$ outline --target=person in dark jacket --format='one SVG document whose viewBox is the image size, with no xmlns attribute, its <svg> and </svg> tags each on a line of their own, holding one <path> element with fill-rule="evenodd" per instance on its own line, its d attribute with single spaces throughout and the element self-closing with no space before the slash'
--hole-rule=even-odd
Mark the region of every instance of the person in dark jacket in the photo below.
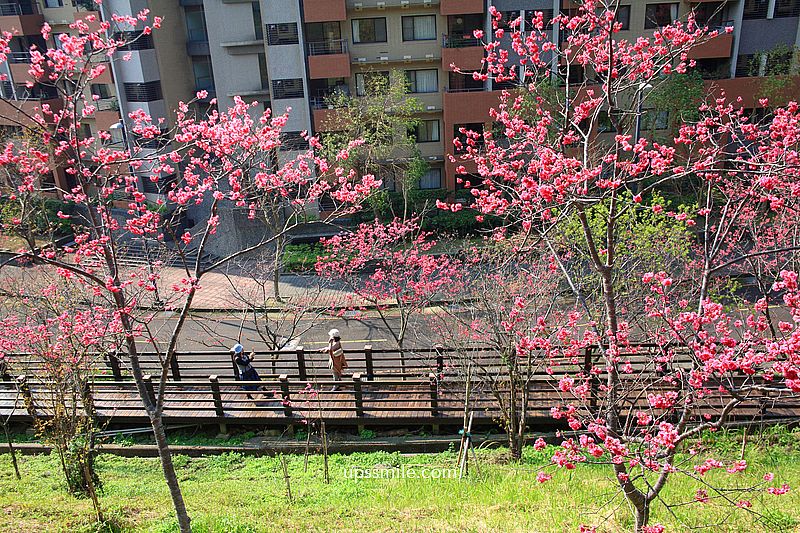
<svg viewBox="0 0 800 533">
<path fill-rule="evenodd" d="M 245 354 L 243 346 L 238 343 L 230 349 L 233 361 L 236 365 L 238 372 L 240 381 L 246 381 L 250 382 L 257 381 L 261 381 L 260 376 L 252 364 L 255 358 L 255 353 L 251 352 L 249 355 Z M 256 391 L 260 389 L 259 385 L 251 384 L 243 385 L 243 389 L 249 391 Z M 252 395 L 248 394 L 247 397 L 252 399 Z"/>
</svg>

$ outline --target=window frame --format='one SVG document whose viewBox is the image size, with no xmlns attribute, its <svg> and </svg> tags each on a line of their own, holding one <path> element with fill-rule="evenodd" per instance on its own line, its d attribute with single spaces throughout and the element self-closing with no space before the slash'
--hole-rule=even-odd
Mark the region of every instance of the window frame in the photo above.
<svg viewBox="0 0 800 533">
<path fill-rule="evenodd" d="M 416 42 L 433 41 L 437 40 L 437 29 L 436 14 L 423 14 L 421 15 L 409 15 L 401 17 L 401 36 L 403 42 Z M 416 29 L 414 25 L 414 21 L 421 18 L 433 18 L 433 35 L 429 38 L 415 38 Z M 412 33 L 411 38 L 407 39 L 405 22 L 410 19 L 412 21 L 411 32 Z"/>
<path fill-rule="evenodd" d="M 441 167 L 430 167 L 426 173 L 419 178 L 417 185 L 420 190 L 437 190 L 443 188 L 443 173 Z M 422 184 L 423 177 L 435 171 L 438 175 L 438 187 L 423 187 Z"/>
<path fill-rule="evenodd" d="M 438 119 L 425 119 L 420 121 L 413 129 L 412 133 L 417 144 L 441 142 L 441 121 Z M 431 129 L 426 124 L 425 130 L 428 134 L 427 138 L 423 140 L 420 137 L 421 125 L 430 123 L 436 123 L 436 137 L 435 139 L 430 136 Z"/>
<path fill-rule="evenodd" d="M 644 29 L 648 30 L 661 28 L 676 21 L 680 15 L 680 2 L 660 2 L 656 3 L 645 4 L 645 14 Z M 669 6 L 670 11 L 672 10 L 672 6 L 676 6 L 676 17 L 672 19 L 666 24 L 662 24 L 648 16 L 647 12 L 649 7 L 659 7 L 661 6 Z"/>
<path fill-rule="evenodd" d="M 386 17 L 367 17 L 365 18 L 357 18 L 351 19 L 351 35 L 353 44 L 369 44 L 388 43 L 388 26 Z M 373 33 L 376 35 L 376 40 L 372 41 L 365 41 L 361 40 L 361 35 L 356 33 L 355 25 L 357 21 L 360 25 L 361 21 L 373 21 L 373 25 L 375 20 L 382 20 L 383 24 L 384 40 L 377 40 L 378 32 L 373 29 Z M 359 40 L 356 40 L 357 36 Z"/>
<path fill-rule="evenodd" d="M 408 85 L 408 94 L 434 94 L 439 92 L 439 73 L 438 69 L 411 69 L 405 70 L 405 74 Z M 416 86 L 417 78 L 417 72 L 421 71 L 426 72 L 434 72 L 436 79 L 435 90 L 431 91 L 419 91 Z M 413 81 L 411 78 L 411 73 L 413 73 Z"/>
</svg>

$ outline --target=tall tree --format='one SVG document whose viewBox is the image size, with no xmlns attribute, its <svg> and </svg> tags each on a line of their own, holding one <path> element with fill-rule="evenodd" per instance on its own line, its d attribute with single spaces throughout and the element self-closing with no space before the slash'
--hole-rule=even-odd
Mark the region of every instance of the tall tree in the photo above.
<svg viewBox="0 0 800 533">
<path fill-rule="evenodd" d="M 566 438 L 553 458 L 554 464 L 569 469 L 582 462 L 604 463 L 633 513 L 637 531 L 652 531 L 650 508 L 665 498 L 664 489 L 675 476 L 685 475 L 704 480 L 717 501 L 748 509 L 747 491 L 702 476 L 711 469 L 734 474 L 747 466 L 711 458 L 696 462 L 678 451 L 691 451 L 702 435 L 725 426 L 744 406 L 769 407 L 771 394 L 790 398 L 798 392 L 799 326 L 796 273 L 782 269 L 772 289 L 780 292 L 789 317 L 771 330 L 763 298 L 739 312 L 725 310 L 717 289 L 734 266 L 764 255 L 797 253 L 796 243 L 786 235 L 756 247 L 735 243 L 745 222 L 764 228 L 780 221 L 780 214 L 796 208 L 800 178 L 797 151 L 800 134 L 800 108 L 793 101 L 759 125 L 751 122 L 735 100 L 721 94 L 700 105 L 695 119 L 683 117 L 673 140 L 655 141 L 638 128 L 649 92 L 673 74 L 692 69 L 689 50 L 718 34 L 696 26 L 691 15 L 686 23 L 673 22 L 634 42 L 616 36 L 622 27 L 615 17 L 616 2 L 587 1 L 554 19 L 559 41 L 553 42 L 540 12 L 534 18 L 535 31 L 520 33 L 518 20 L 508 29 L 500 27 L 501 14 L 492 8 L 493 37 L 487 45 L 487 65 L 475 78 L 519 82 L 520 65 L 524 65 L 524 82 L 518 88 L 540 103 L 521 118 L 517 112 L 525 99 L 508 92 L 491 115 L 504 131 L 503 143 L 488 133 L 466 133 L 465 159 L 476 162 L 480 176 L 469 184 L 477 214 L 500 214 L 515 222 L 537 250 L 547 250 L 574 296 L 588 328 L 562 338 L 565 363 L 550 364 L 563 400 L 552 413 L 578 435 Z M 654 270 L 632 275 L 625 270 L 626 254 L 634 242 L 624 220 L 643 208 L 695 235 L 694 255 L 679 261 L 666 261 Z M 695 205 L 681 211 L 646 199 L 684 179 L 698 183 Z M 598 355 L 587 369 L 569 365 L 575 346 L 592 347 Z M 782 494 L 786 490 L 766 483 L 747 489 Z M 579 228 L 580 239 L 563 240 L 572 220 Z M 598 122 L 607 115 L 612 132 L 598 137 Z M 500 40 L 509 37 L 512 50 L 504 50 Z M 650 349 L 636 348 L 634 340 L 655 346 Z M 642 308 L 642 287 L 647 291 Z"/>
<path fill-rule="evenodd" d="M 150 422 L 181 531 L 192 530 L 167 443 L 163 417 L 164 396 L 171 366 L 185 322 L 205 276 L 237 257 L 266 246 L 307 220 L 303 213 L 326 194 L 339 202 L 330 219 L 349 213 L 380 184 L 369 174 L 360 175 L 336 166 L 336 161 L 348 159 L 347 148 L 329 162 L 318 155 L 321 145 L 312 137 L 309 150 L 277 166 L 262 156 L 281 146 L 281 131 L 288 117 L 252 116 L 253 108 L 238 98 L 227 112 L 214 109 L 202 118 L 190 111 L 190 102 L 180 104 L 174 115 L 173 128 L 165 133 L 162 124 L 139 109 L 129 113 L 130 136 L 146 140 L 166 139 L 157 150 L 115 146 L 108 131 L 87 135 L 82 122 L 97 112 L 96 102 L 89 94 L 89 85 L 107 69 L 107 59 L 131 42 L 110 36 L 148 34 L 160 27 L 161 19 L 145 10 L 135 16 L 114 15 L 98 23 L 92 13 L 70 25 L 74 33 L 57 35 L 59 46 L 43 50 L 32 49 L 30 73 L 37 83 L 59 93 L 60 106 L 40 105 L 21 119 L 17 115 L 6 117 L 35 133 L 37 142 L 6 143 L 0 161 L 0 167 L 13 185 L 9 198 L 20 206 L 21 217 L 1 229 L 12 234 L 25 227 L 37 213 L 43 196 L 54 191 L 46 178 L 54 167 L 61 166 L 72 183 L 56 192 L 77 206 L 74 214 L 58 214 L 73 225 L 74 243 L 67 246 L 52 245 L 41 250 L 30 243 L 12 259 L 30 261 L 38 269 L 49 270 L 81 289 L 117 323 L 124 343 L 121 349 Z M 222 208 L 245 209 L 255 219 L 261 208 L 279 203 L 292 214 L 278 232 L 265 233 L 258 241 L 207 264 L 201 258 L 214 235 L 228 230 L 219 220 Z M 126 266 L 121 251 L 125 243 L 142 240 L 170 255 L 177 268 L 166 268 L 165 263 L 137 269 Z M 178 178 L 165 186 L 168 210 L 152 208 L 136 184 L 141 178 L 157 182 L 174 174 Z M 157 290 L 166 307 L 176 313 L 168 332 L 157 336 L 150 326 L 155 314 L 148 309 Z M 157 352 L 162 368 L 154 383 L 154 396 L 149 393 L 140 359 L 143 344 Z M 193 206 L 205 206 L 202 222 L 194 230 L 176 234 L 178 223 Z M 0 50 L 7 51 L 11 34 L 3 34 Z M 114 210 L 120 196 L 128 199 L 124 210 Z M 52 36 L 46 23 L 41 32 L 46 41 Z M 6 261 L 2 266 L 9 270 L 13 261 Z"/>
</svg>

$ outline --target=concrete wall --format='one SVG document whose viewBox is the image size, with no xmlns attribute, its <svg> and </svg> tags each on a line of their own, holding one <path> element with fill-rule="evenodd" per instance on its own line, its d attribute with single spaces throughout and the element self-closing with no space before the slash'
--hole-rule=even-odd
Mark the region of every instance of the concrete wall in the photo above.
<svg viewBox="0 0 800 533">
<path fill-rule="evenodd" d="M 233 105 L 233 96 L 261 88 L 261 78 L 259 68 L 258 56 L 250 50 L 266 53 L 266 46 L 255 44 L 245 50 L 237 50 L 238 47 L 223 47 L 222 43 L 253 41 L 254 37 L 254 22 L 252 8 L 250 2 L 234 3 L 224 3 L 220 0 L 203 0 L 209 41 L 209 46 L 216 89 L 220 109 L 225 109 Z M 263 106 L 258 106 L 256 112 L 263 113 Z"/>
</svg>

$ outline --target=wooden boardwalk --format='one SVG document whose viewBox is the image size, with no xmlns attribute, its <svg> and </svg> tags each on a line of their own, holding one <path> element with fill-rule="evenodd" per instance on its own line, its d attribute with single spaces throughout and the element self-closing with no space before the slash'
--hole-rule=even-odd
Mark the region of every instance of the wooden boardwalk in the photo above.
<svg viewBox="0 0 800 533">
<path fill-rule="evenodd" d="M 257 424 L 264 426 L 296 425 L 320 418 L 333 425 L 361 426 L 460 425 L 463 419 L 465 388 L 464 366 L 458 354 L 442 349 L 412 350 L 402 355 L 390 350 L 373 350 L 368 346 L 363 350 L 349 350 L 348 357 L 352 376 L 337 384 L 329 379 L 326 354 L 299 350 L 292 352 L 265 352 L 257 354 L 256 366 L 263 379 L 257 392 L 243 391 L 245 383 L 234 380 L 230 357 L 224 353 L 178 354 L 179 367 L 172 367 L 164 398 L 164 418 L 169 423 Z M 97 377 L 90 388 L 96 412 L 101 421 L 113 424 L 145 424 L 149 421 L 141 405 L 139 395 L 123 361 L 108 365 L 108 359 L 98 358 Z M 0 414 L 19 421 L 30 420 L 29 407 L 39 416 L 47 416 L 52 408 L 49 387 L 41 369 L 31 360 L 25 365 L 25 357 L 16 357 L 20 365 L 11 370 L 26 369 L 24 387 L 13 381 L 0 382 Z M 550 414 L 550 408 L 562 402 L 562 394 L 557 388 L 557 381 L 542 368 L 537 368 L 529 387 L 529 425 L 539 427 L 556 425 Z M 744 420 L 767 420 L 800 416 L 800 398 L 777 388 L 768 395 L 754 398 L 737 410 L 735 417 Z M 475 380 L 469 403 L 477 425 L 496 425 L 500 419 L 496 399 L 480 380 Z M 636 370 L 634 377 L 649 376 L 648 393 L 667 390 L 653 369 L 656 347 L 645 347 L 627 356 Z M 488 352 L 470 354 L 470 360 L 478 361 L 481 371 L 502 375 L 500 358 Z M 560 362 L 559 373 L 576 371 L 594 363 L 597 355 L 588 350 L 583 358 Z M 727 398 L 718 394 L 708 396 L 698 408 L 708 414 L 718 413 Z M 628 399 L 628 412 L 648 407 L 645 395 L 638 394 Z M 144 356 L 145 368 L 157 376 L 160 371 L 160 363 L 154 354 Z M 673 358 L 671 365 L 690 366 L 687 355 Z M 334 384 L 340 385 L 340 391 L 330 391 Z"/>
</svg>

